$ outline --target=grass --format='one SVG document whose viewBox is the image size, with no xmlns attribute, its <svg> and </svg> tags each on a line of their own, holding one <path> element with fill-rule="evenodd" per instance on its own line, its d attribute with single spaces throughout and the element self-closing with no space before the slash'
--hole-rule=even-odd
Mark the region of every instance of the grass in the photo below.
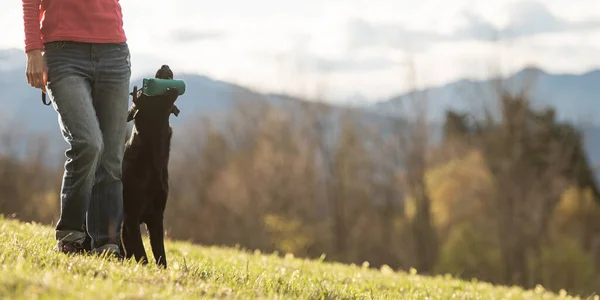
<svg viewBox="0 0 600 300">
<path fill-rule="evenodd" d="M 553 294 L 540 287 L 534 290 L 524 290 L 514 287 L 500 287 L 476 281 L 468 282 L 455 279 L 449 276 L 427 277 L 413 274 L 394 272 L 388 268 L 377 270 L 364 267 L 299 259 L 291 256 L 281 257 L 277 255 L 214 247 L 201 247 L 181 242 L 168 242 L 167 247 L 169 270 L 159 270 L 153 264 L 144 267 L 130 261 L 121 263 L 100 257 L 80 256 L 68 256 L 51 251 L 54 243 L 52 227 L 0 218 L 0 298 L 7 299 L 190 299 L 222 298 L 227 299 L 534 299 L 579 299 L 565 294 Z"/>
</svg>

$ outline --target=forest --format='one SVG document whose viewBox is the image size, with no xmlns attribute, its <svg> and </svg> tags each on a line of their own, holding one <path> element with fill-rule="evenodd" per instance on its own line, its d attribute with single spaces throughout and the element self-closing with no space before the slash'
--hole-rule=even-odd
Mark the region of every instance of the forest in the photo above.
<svg viewBox="0 0 600 300">
<path fill-rule="evenodd" d="M 415 99 L 400 118 L 382 117 L 378 122 L 365 121 L 360 110 L 335 108 L 319 102 L 301 102 L 292 110 L 281 109 L 259 101 L 239 106 L 219 118 L 194 118 L 175 129 L 170 166 L 170 194 L 165 217 L 167 238 L 207 245 L 221 245 L 312 258 L 377 267 L 385 265 L 397 270 L 414 270 L 422 274 L 452 274 L 462 278 L 530 288 L 540 285 L 555 291 L 565 289 L 572 293 L 592 294 L 600 284 L 600 195 L 592 168 L 583 151 L 583 136 L 575 125 L 559 121 L 553 108 L 534 110 L 526 91 L 511 93 L 498 88 L 497 99 L 490 101 L 478 112 L 447 111 L 444 123 L 437 127 L 430 123 L 425 112 L 426 99 Z M 60 207 L 59 196 L 64 157 L 49 166 L 44 138 L 11 128 L 3 128 L 0 137 L 0 213 L 26 221 L 55 225 Z M 26 141 L 25 154 L 15 150 L 17 141 Z M 435 130 L 442 132 L 442 139 L 433 138 Z"/>
</svg>

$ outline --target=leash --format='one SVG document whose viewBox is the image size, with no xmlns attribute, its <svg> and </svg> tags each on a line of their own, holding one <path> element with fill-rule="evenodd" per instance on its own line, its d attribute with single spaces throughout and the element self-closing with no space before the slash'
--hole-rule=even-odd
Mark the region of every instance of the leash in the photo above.
<svg viewBox="0 0 600 300">
<path fill-rule="evenodd" d="M 47 102 L 46 97 L 46 95 L 43 91 L 41 97 L 42 99 L 42 103 L 47 106 L 48 106 L 53 102 L 51 101 Z"/>
</svg>

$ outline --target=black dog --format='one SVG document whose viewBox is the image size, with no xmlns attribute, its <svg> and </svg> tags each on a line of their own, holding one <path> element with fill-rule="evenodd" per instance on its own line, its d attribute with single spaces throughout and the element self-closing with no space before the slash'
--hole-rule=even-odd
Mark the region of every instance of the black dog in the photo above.
<svg viewBox="0 0 600 300">
<path fill-rule="evenodd" d="M 128 113 L 128 122 L 133 120 L 134 124 L 131 137 L 126 143 L 123 161 L 123 187 L 124 217 L 122 235 L 122 245 L 126 259 L 135 257 L 136 261 L 147 264 L 148 260 L 142 240 L 140 225 L 145 222 L 149 233 L 151 246 L 157 265 L 166 268 L 167 264 L 164 243 L 163 216 L 167 200 L 169 188 L 168 183 L 168 167 L 172 130 L 169 123 L 169 118 L 171 114 L 178 116 L 179 110 L 174 104 L 179 94 L 176 89 L 169 89 L 164 95 L 154 96 L 146 96 L 134 86 L 133 97 L 133 103 Z M 156 74 L 156 78 L 173 79 L 173 74 L 168 66 L 163 65 Z"/>
</svg>

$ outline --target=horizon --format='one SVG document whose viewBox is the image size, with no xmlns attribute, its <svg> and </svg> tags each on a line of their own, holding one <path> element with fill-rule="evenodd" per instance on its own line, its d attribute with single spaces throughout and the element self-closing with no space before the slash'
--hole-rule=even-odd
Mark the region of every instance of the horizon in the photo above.
<svg viewBox="0 0 600 300">
<path fill-rule="evenodd" d="M 121 1 L 125 18 L 124 26 L 132 52 L 132 79 L 154 71 L 157 64 L 168 64 L 180 73 L 201 75 L 268 93 L 287 94 L 313 98 L 322 92 L 328 101 L 338 104 L 353 101 L 374 103 L 406 92 L 414 87 L 418 89 L 444 85 L 461 79 L 482 80 L 500 72 L 504 77 L 532 65 L 551 74 L 581 74 L 600 68 L 600 21 L 600 2 L 591 0 L 573 0 L 568 3 L 558 0 L 533 1 L 529 0 L 494 0 L 483 4 L 474 0 L 425 0 L 415 4 L 408 1 L 377 0 L 370 3 L 365 0 L 356 0 L 351 6 L 340 0 L 280 3 L 272 0 L 261 0 L 251 4 L 235 0 L 208 4 L 187 0 L 172 1 L 168 8 L 152 4 L 154 0 Z M 0 42 L 0 49 L 23 49 L 22 7 L 19 2 L 13 1 L 3 5 L 0 15 L 0 26 L 12 28 Z M 416 71 L 416 84 L 410 80 L 411 60 Z M 155 18 L 161 18 L 160 24 L 156 24 Z"/>
</svg>

